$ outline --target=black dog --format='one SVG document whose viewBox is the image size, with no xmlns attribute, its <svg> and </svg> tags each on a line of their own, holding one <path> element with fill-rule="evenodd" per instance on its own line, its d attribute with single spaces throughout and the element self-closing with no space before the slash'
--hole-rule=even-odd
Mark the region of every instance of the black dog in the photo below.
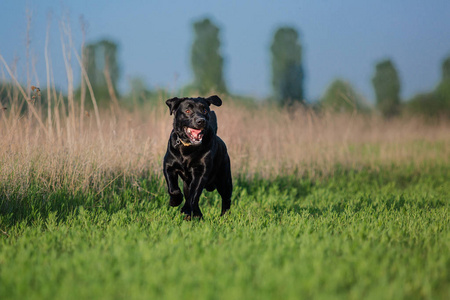
<svg viewBox="0 0 450 300">
<path fill-rule="evenodd" d="M 215 113 L 210 110 L 210 104 L 221 106 L 222 100 L 216 95 L 206 98 L 173 98 L 166 101 L 171 115 L 174 114 L 173 129 L 169 138 L 167 151 L 165 155 L 163 164 L 164 174 L 167 183 L 171 206 L 179 206 L 184 199 L 178 184 L 178 175 L 184 181 L 183 190 L 186 200 L 181 212 L 185 214 L 187 219 L 194 217 L 203 218 L 199 205 L 199 199 L 204 187 L 208 192 L 217 189 L 222 198 L 222 215 L 230 208 L 232 191 L 232 183 L 230 161 L 225 143 L 217 135 L 217 121 Z"/>
</svg>

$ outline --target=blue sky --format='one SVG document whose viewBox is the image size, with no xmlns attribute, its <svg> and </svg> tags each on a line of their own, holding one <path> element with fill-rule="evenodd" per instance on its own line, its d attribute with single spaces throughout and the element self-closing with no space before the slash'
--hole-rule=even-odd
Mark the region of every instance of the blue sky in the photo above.
<svg viewBox="0 0 450 300">
<path fill-rule="evenodd" d="M 122 71 L 120 89 L 126 92 L 128 79 L 133 76 L 141 76 L 150 87 L 179 88 L 193 80 L 190 65 L 190 49 L 193 38 L 191 22 L 209 16 L 221 29 L 222 53 L 225 59 L 225 76 L 230 92 L 262 97 L 269 95 L 271 91 L 270 46 L 274 32 L 278 26 L 293 26 L 299 30 L 303 47 L 303 58 L 306 75 L 305 87 L 307 99 L 311 101 L 320 97 L 335 78 L 340 78 L 350 81 L 356 90 L 372 102 L 374 98 L 371 82 L 375 63 L 385 58 L 391 58 L 398 69 L 402 84 L 402 96 L 407 99 L 416 93 L 433 89 L 441 76 L 441 64 L 443 59 L 450 54 L 450 1 L 446 0 L 392 0 L 388 1 L 364 0 L 256 1 L 252 0 L 204 1 L 144 1 L 82 0 L 74 1 L 52 0 L 2 0 L 0 15 L 0 52 L 9 63 L 18 58 L 18 72 L 21 79 L 25 80 L 26 44 L 26 9 L 31 12 L 31 46 L 40 83 L 43 87 L 46 79 L 44 53 L 45 35 L 48 17 L 51 12 L 51 26 L 50 45 L 54 71 L 58 85 L 64 88 L 67 84 L 60 43 L 59 22 L 62 16 L 69 15 L 74 42 L 80 46 L 81 34 L 79 18 L 82 14 L 88 24 L 87 41 L 94 41 L 104 37 L 111 38 L 120 44 L 119 60 Z"/>
</svg>

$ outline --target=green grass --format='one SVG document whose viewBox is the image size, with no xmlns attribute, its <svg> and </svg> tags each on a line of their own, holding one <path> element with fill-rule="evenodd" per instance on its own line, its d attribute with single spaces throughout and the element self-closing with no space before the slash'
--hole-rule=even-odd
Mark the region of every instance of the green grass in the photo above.
<svg viewBox="0 0 450 300">
<path fill-rule="evenodd" d="M 220 219 L 220 202 L 217 193 L 205 193 L 200 203 L 205 217 L 203 221 L 184 222 L 176 209 L 167 207 L 168 198 L 162 178 L 141 179 L 137 184 L 115 181 L 101 192 L 88 190 L 74 194 L 63 189 L 50 192 L 40 190 L 38 181 L 24 194 L 5 192 L 5 183 L 1 183 L 0 246 L 0 299 L 303 299 L 448 299 L 450 295 L 450 166 L 442 165 L 421 169 L 395 166 L 378 170 L 348 171 L 337 168 L 334 176 L 320 180 L 291 176 L 269 179 L 255 179 L 236 178 L 232 209 L 226 217 Z"/>
</svg>

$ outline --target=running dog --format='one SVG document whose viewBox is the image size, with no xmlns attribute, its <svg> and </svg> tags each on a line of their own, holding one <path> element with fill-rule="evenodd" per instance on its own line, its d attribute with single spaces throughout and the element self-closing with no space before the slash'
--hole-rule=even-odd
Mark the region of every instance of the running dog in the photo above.
<svg viewBox="0 0 450 300">
<path fill-rule="evenodd" d="M 217 95 L 206 98 L 176 98 L 168 99 L 166 103 L 174 117 L 172 130 L 169 138 L 167 150 L 163 163 L 163 169 L 170 197 L 169 206 L 179 206 L 183 201 L 183 195 L 178 184 L 178 175 L 183 181 L 183 191 L 186 201 L 181 210 L 187 220 L 193 217 L 201 219 L 203 215 L 199 207 L 199 199 L 203 190 L 212 191 L 216 189 L 222 198 L 222 208 L 221 215 L 225 214 L 231 207 L 232 183 L 230 161 L 225 143 L 217 135 L 217 119 L 214 111 L 209 110 L 211 105 L 222 106 L 222 101 Z"/>
</svg>

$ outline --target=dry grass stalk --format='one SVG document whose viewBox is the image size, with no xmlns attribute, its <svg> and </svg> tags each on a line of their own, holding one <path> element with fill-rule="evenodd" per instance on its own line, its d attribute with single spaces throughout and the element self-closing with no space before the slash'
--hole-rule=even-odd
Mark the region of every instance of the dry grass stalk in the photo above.
<svg viewBox="0 0 450 300">
<path fill-rule="evenodd" d="M 80 131 L 83 131 L 83 127 L 85 111 L 86 86 L 86 82 L 85 82 L 83 74 L 81 74 L 80 83 L 80 114 L 79 125 Z M 85 47 L 86 33 L 86 29 L 87 25 L 83 17 L 80 17 L 80 21 L 82 34 L 81 53 L 81 60 L 85 65 Z"/>
<path fill-rule="evenodd" d="M 45 44 L 44 52 L 46 68 L 47 90 L 47 122 L 49 135 L 49 139 L 52 140 L 53 138 L 52 113 L 51 112 L 52 107 L 51 94 L 52 96 L 51 90 L 50 71 L 50 67 L 48 51 L 49 38 L 50 24 L 50 14 L 48 17 Z"/>
<path fill-rule="evenodd" d="M 61 20 L 61 41 L 63 56 L 68 82 L 68 87 L 67 96 L 69 107 L 69 115 L 68 117 L 70 121 L 71 127 L 66 127 L 71 136 L 75 135 L 76 130 L 75 117 L 76 116 L 75 111 L 74 94 L 73 71 L 71 63 L 71 52 L 73 43 L 72 42 L 71 32 L 69 23 Z M 66 51 L 65 36 L 69 41 L 69 46 Z"/>
</svg>

